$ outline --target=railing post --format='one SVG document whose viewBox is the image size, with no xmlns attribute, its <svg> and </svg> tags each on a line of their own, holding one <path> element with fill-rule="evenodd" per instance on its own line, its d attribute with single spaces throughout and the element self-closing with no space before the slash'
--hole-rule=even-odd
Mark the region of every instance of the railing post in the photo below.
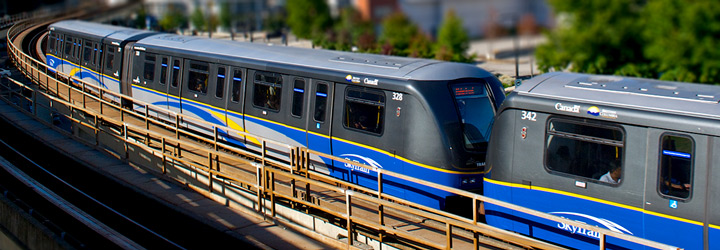
<svg viewBox="0 0 720 250">
<path fill-rule="evenodd" d="M 599 242 L 599 249 L 601 250 L 605 250 L 606 248 L 606 235 L 604 233 L 600 233 Z"/>
<path fill-rule="evenodd" d="M 129 163 L 129 152 L 128 137 L 127 124 L 123 124 L 124 142 L 125 158 Z"/>
<path fill-rule="evenodd" d="M 146 137 L 146 142 L 147 146 L 150 146 L 151 143 L 150 132 L 149 112 L 149 106 L 145 105 L 145 119 Z"/>
<path fill-rule="evenodd" d="M 256 167 L 256 171 L 257 179 L 256 177 L 257 185 L 257 211 L 263 215 L 263 220 L 265 220 L 265 214 L 263 211 L 263 204 L 262 200 L 264 185 L 263 187 L 262 176 L 264 168 L 262 167 L 265 165 L 259 165 Z M 264 141 L 263 144 L 264 146 Z"/>
<path fill-rule="evenodd" d="M 84 81 L 82 83 L 82 95 L 83 109 L 87 109 L 86 104 L 86 85 Z"/>
<path fill-rule="evenodd" d="M 207 165 L 208 172 L 209 188 L 209 192 L 212 193 L 213 191 L 213 176 L 212 178 L 213 172 L 213 167 L 212 169 L 213 163 L 213 156 L 212 152 L 208 152 L 208 167 Z"/>
<path fill-rule="evenodd" d="M 165 139 L 164 137 L 161 137 L 162 151 L 162 164 L 163 162 L 162 173 L 165 174 L 166 174 L 167 168 L 167 163 L 165 153 L 166 144 Z"/>
<path fill-rule="evenodd" d="M 382 195 L 383 191 L 382 186 L 382 171 L 381 169 L 377 169 L 378 179 L 378 190 L 377 195 L 379 200 L 382 200 Z M 380 227 L 384 226 L 384 207 L 382 204 L 378 204 L 378 222 Z M 383 241 L 383 230 L 378 230 L 378 235 L 380 243 L 384 242 Z"/>
<path fill-rule="evenodd" d="M 180 139 L 179 126 L 180 122 L 180 118 L 179 114 L 176 114 L 175 117 L 176 118 L 175 121 L 175 129 L 176 139 Z"/>
<path fill-rule="evenodd" d="M 213 124 L 213 131 L 214 135 L 213 137 L 214 141 L 213 141 L 214 146 L 214 150 L 217 151 L 218 151 L 218 130 L 217 126 L 214 126 Z"/>
<path fill-rule="evenodd" d="M 269 187 L 270 191 L 271 207 L 271 217 L 275 217 L 276 216 L 276 212 L 275 193 L 275 183 L 274 172 L 272 171 L 270 171 L 270 176 L 269 174 L 270 180 Z"/>
<path fill-rule="evenodd" d="M 452 249 L 452 225 L 448 222 L 446 222 L 446 249 Z"/>
<path fill-rule="evenodd" d="M 351 195 L 353 191 L 352 191 L 348 189 L 345 190 L 346 198 L 346 204 L 347 224 L 347 231 L 348 249 L 350 249 L 353 244 L 352 220 L 351 218 L 352 216 L 352 204 Z"/>
<path fill-rule="evenodd" d="M 96 115 L 94 115 L 94 122 L 95 128 L 94 126 L 95 142 L 95 146 L 99 146 L 99 129 L 98 116 Z"/>
</svg>

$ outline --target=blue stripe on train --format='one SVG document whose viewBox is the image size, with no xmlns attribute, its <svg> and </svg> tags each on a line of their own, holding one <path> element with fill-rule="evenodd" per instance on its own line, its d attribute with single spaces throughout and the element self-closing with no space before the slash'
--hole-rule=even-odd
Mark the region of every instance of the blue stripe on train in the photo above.
<svg viewBox="0 0 720 250">
<path fill-rule="evenodd" d="M 594 201 L 558 193 L 500 184 L 485 180 L 484 193 L 488 197 L 536 210 L 552 214 L 618 232 L 689 249 L 702 249 L 702 239 L 695 236 L 702 236 L 702 227 L 694 224 L 646 213 L 639 209 L 635 210 L 598 201 Z M 579 249 L 596 249 L 599 243 L 598 233 L 577 228 L 573 226 L 547 220 L 495 205 L 486 203 L 485 208 L 487 223 L 493 226 L 520 233 Z M 614 238 L 607 237 L 608 249 L 641 249 L 642 246 Z"/>
<path fill-rule="evenodd" d="M 308 140 L 312 145 L 327 145 L 332 144 L 333 155 L 409 176 L 430 181 L 442 185 L 460 187 L 460 177 L 474 177 L 479 185 L 483 174 L 459 174 L 443 172 L 415 165 L 398 159 L 383 152 L 335 138 L 331 139 L 301 130 L 250 116 L 242 115 L 237 117 L 242 117 L 245 121 L 257 124 L 284 135 L 298 144 L 305 145 L 304 141 Z M 444 209 L 445 199 L 450 193 L 389 176 L 383 175 L 383 191 L 387 194 L 415 202 L 430 207 Z M 331 170 L 331 176 L 377 190 L 377 173 L 373 171 L 367 171 L 357 166 L 342 163 L 332 166 L 332 162 L 328 159 L 323 159 Z M 225 122 L 218 119 L 207 110 L 225 114 L 224 110 L 205 104 L 182 100 L 183 112 L 191 113 L 200 117 L 205 120 L 216 124 L 226 126 Z M 161 100 L 169 96 L 156 91 L 133 86 L 133 90 L 140 90 L 158 96 Z M 152 103 L 158 105 L 168 105 L 179 109 L 179 101 L 161 102 Z M 174 100 L 180 99 L 170 96 Z M 241 143 L 237 145 L 246 146 Z"/>
</svg>

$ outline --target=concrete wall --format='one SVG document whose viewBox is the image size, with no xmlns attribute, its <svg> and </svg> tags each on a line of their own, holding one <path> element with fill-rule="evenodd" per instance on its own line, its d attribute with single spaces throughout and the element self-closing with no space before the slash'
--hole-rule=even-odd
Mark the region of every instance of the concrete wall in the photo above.
<svg viewBox="0 0 720 250">
<path fill-rule="evenodd" d="M 11 234 L 0 238 L 0 249 L 35 249 L 50 250 L 73 249 L 72 247 L 60 239 L 48 229 L 33 218 L 28 214 L 11 202 L 5 196 L 0 196 L 0 225 L 4 234 Z"/>
</svg>

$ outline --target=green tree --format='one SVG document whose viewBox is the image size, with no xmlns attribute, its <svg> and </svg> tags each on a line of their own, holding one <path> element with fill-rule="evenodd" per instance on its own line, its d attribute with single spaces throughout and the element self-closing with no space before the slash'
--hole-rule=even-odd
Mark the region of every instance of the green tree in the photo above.
<svg viewBox="0 0 720 250">
<path fill-rule="evenodd" d="M 551 0 L 550 2 L 559 15 L 565 17 L 566 23 L 562 23 L 554 32 L 549 34 L 547 43 L 538 47 L 536 54 L 539 68 L 544 71 L 565 69 L 571 65 L 570 70 L 574 71 L 601 74 L 612 74 L 623 70 L 632 71 L 641 76 L 645 76 L 646 72 L 637 71 L 637 65 L 647 63 L 642 50 L 643 41 L 640 35 L 643 27 L 640 16 L 645 0 L 592 0 L 584 1 L 562 0 Z"/>
<path fill-rule="evenodd" d="M 233 25 L 234 21 L 235 21 L 233 16 L 230 11 L 230 2 L 224 2 L 221 6 L 221 7 L 218 19 L 219 19 L 220 26 L 227 30 L 227 31 L 231 33 L 231 40 L 234 40 L 234 33 L 235 31 Z"/>
<path fill-rule="evenodd" d="M 219 26 L 220 22 L 217 15 L 215 15 L 213 11 L 214 3 L 213 1 L 209 1 L 207 4 L 207 8 L 206 8 L 208 12 L 207 15 L 206 27 L 208 34 L 209 37 L 212 37 L 212 33 L 217 30 L 218 25 Z"/>
<path fill-rule="evenodd" d="M 164 15 L 159 21 L 160 27 L 165 31 L 175 31 L 184 28 L 187 22 L 187 18 L 184 12 L 180 10 L 177 6 L 173 5 L 169 5 L 167 11 Z"/>
<path fill-rule="evenodd" d="M 333 34 L 334 42 L 334 49 L 341 50 L 350 50 L 354 45 L 361 51 L 365 52 L 371 50 L 375 41 L 373 27 L 372 23 L 368 21 L 363 21 L 360 13 L 355 8 L 344 8 L 335 22 Z"/>
<path fill-rule="evenodd" d="M 380 43 L 383 44 L 383 53 L 386 54 L 398 55 L 403 56 L 408 55 L 408 49 L 413 37 L 420 33 L 418 27 L 409 20 L 403 13 L 398 12 L 391 15 L 384 20 L 382 24 L 382 31 L 380 37 Z"/>
<path fill-rule="evenodd" d="M 307 39 L 315 37 L 322 36 L 326 30 L 332 26 L 332 17 L 331 19 L 329 8 L 324 0 L 287 0 L 286 4 L 286 8 L 288 16 L 287 20 L 287 24 L 291 29 L 294 34 L 298 37 Z"/>
<path fill-rule="evenodd" d="M 140 9 L 136 12 L 136 16 L 134 20 L 134 26 L 139 29 L 145 29 L 146 27 L 146 21 L 147 13 L 144 7 L 144 5 L 141 5 Z"/>
<path fill-rule="evenodd" d="M 642 33 L 646 43 L 644 50 L 645 56 L 653 62 L 654 70 L 660 75 L 660 79 L 667 80 L 708 83 L 720 84 L 720 23 L 720 2 L 715 0 L 698 0 L 694 1 L 672 0 L 657 0 L 648 2 L 644 9 L 643 14 L 648 18 Z"/>
<path fill-rule="evenodd" d="M 471 57 L 466 56 L 466 52 L 469 47 L 469 37 L 462 25 L 462 21 L 458 18 L 453 10 L 449 10 L 446 14 L 438 33 L 436 48 L 436 59 L 464 62 L 472 61 Z"/>
<path fill-rule="evenodd" d="M 198 31 L 204 31 L 206 27 L 206 20 L 202 11 L 200 7 L 196 5 L 196 7 L 192 14 L 190 18 L 195 30 Z"/>
<path fill-rule="evenodd" d="M 433 49 L 433 43 L 429 36 L 421 32 L 420 32 L 411 39 L 409 47 L 409 52 L 408 56 L 418 58 L 433 58 L 435 55 Z"/>
</svg>

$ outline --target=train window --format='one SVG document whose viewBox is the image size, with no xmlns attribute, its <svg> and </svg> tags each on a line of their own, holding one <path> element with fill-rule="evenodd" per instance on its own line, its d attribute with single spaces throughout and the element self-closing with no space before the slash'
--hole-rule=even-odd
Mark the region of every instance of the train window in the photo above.
<svg viewBox="0 0 720 250">
<path fill-rule="evenodd" d="M 180 60 L 175 59 L 173 63 L 172 76 L 172 81 L 171 86 L 177 88 L 179 83 L 180 69 Z"/>
<path fill-rule="evenodd" d="M 77 47 L 74 50 L 74 58 L 78 60 L 80 59 L 80 55 L 82 47 L 82 40 L 80 39 L 75 39 L 74 44 Z"/>
<path fill-rule="evenodd" d="M 382 134 L 383 124 L 385 97 L 382 92 L 370 91 L 355 89 L 347 89 L 345 100 L 345 113 L 343 117 L 343 123 L 344 127 L 354 130 L 360 130 L 376 134 Z"/>
<path fill-rule="evenodd" d="M 92 58 L 91 56 L 93 51 L 92 48 L 91 42 L 87 41 L 85 41 L 84 44 L 83 57 L 83 61 L 85 64 L 89 64 Z"/>
<path fill-rule="evenodd" d="M 550 171 L 593 180 L 614 185 L 621 183 L 624 143 L 624 133 L 621 128 L 588 122 L 562 119 L 550 119 L 547 125 L 545 156 L 545 165 Z"/>
<path fill-rule="evenodd" d="M 191 61 L 189 70 L 188 79 L 188 89 L 192 91 L 199 92 L 206 95 L 207 91 L 209 74 L 208 72 L 209 68 L 209 63 L 195 61 Z"/>
<path fill-rule="evenodd" d="M 242 77 L 242 73 L 240 69 L 235 69 L 233 73 L 232 92 L 232 96 L 231 101 L 238 103 L 240 99 L 241 85 Z"/>
<path fill-rule="evenodd" d="M 305 87 L 305 82 L 303 79 L 297 78 L 294 82 L 293 91 L 292 112 L 291 110 L 292 115 L 299 117 L 302 117 L 302 115 Z"/>
<path fill-rule="evenodd" d="M 111 72 L 114 68 L 115 56 L 115 47 L 110 46 L 106 46 L 105 61 L 106 70 L 110 70 Z"/>
<path fill-rule="evenodd" d="M 93 60 L 91 61 L 93 65 L 98 65 L 100 61 L 101 55 L 102 50 L 100 48 L 99 50 L 99 45 L 96 43 L 93 44 L 94 51 L 93 56 Z"/>
<path fill-rule="evenodd" d="M 314 120 L 318 122 L 324 122 L 326 110 L 328 93 L 328 88 L 327 84 L 321 83 L 317 85 L 317 89 L 315 95 Z"/>
<path fill-rule="evenodd" d="M 253 98 L 253 104 L 258 107 L 265 108 L 275 111 L 279 111 L 281 103 L 282 76 L 278 74 L 266 72 L 256 72 L 255 77 L 254 91 Z"/>
<path fill-rule="evenodd" d="M 65 41 L 64 52 L 65 56 L 70 57 L 72 56 L 72 52 L 73 44 L 71 40 L 73 39 L 71 38 L 67 38 L 66 43 Z"/>
<path fill-rule="evenodd" d="M 692 177 L 694 145 L 692 138 L 678 135 L 667 134 L 662 136 L 661 142 L 660 169 L 660 175 L 658 183 L 658 189 L 661 194 L 665 196 L 673 197 L 682 199 L 686 199 L 690 197 L 692 186 Z"/>
<path fill-rule="evenodd" d="M 155 54 L 147 53 L 145 57 L 144 69 L 143 78 L 147 81 L 152 82 L 154 81 L 155 71 L 155 62 L 156 58 Z"/>
<path fill-rule="evenodd" d="M 48 48 L 49 52 L 53 53 L 54 55 L 56 43 L 57 42 L 55 34 L 50 34 L 49 38 L 48 39 Z"/>
<path fill-rule="evenodd" d="M 168 60 L 167 57 L 162 57 L 161 65 L 160 80 L 159 84 L 165 85 L 167 81 L 168 64 Z"/>
<path fill-rule="evenodd" d="M 221 98 L 223 98 L 224 94 L 225 76 L 225 67 L 218 67 L 218 71 L 216 84 L 216 94 L 215 92 L 216 97 Z"/>
<path fill-rule="evenodd" d="M 479 114 L 494 114 L 495 110 L 492 102 L 488 95 L 485 82 L 472 82 L 466 83 L 451 84 L 451 87 L 456 107 L 462 126 L 465 148 L 469 150 L 473 150 L 486 151 L 490 133 L 494 119 L 488 119 L 486 115 L 476 115 Z"/>
</svg>

